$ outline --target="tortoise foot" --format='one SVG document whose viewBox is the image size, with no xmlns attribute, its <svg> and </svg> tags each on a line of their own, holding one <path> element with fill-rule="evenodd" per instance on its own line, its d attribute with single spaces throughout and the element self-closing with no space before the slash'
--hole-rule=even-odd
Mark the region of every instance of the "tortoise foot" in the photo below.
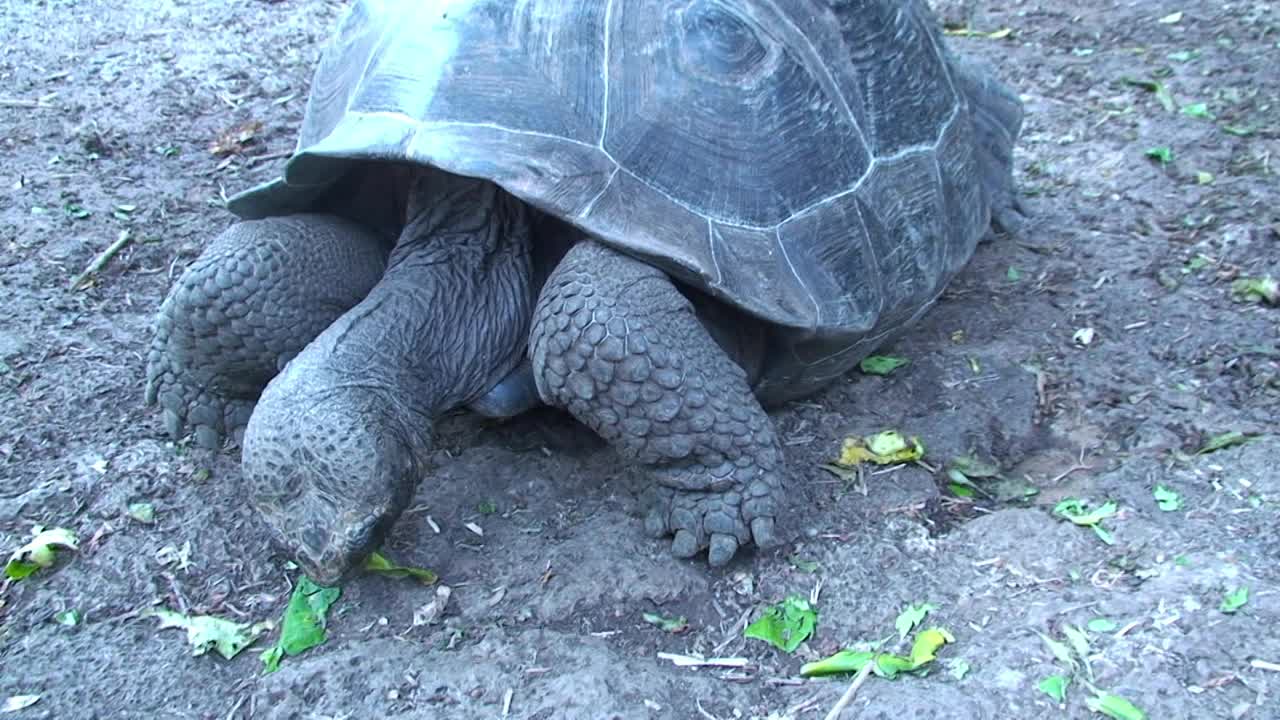
<svg viewBox="0 0 1280 720">
<path fill-rule="evenodd" d="M 673 535 L 670 553 L 679 558 L 691 558 L 706 549 L 709 566 L 718 567 L 727 564 L 735 555 L 740 547 L 753 543 L 759 548 L 768 548 L 777 544 L 775 533 L 775 516 L 783 504 L 781 476 L 770 472 L 746 472 L 752 478 L 747 482 L 737 481 L 728 489 L 722 491 L 706 490 L 687 490 L 664 485 L 672 480 L 681 484 L 688 483 L 690 474 L 702 474 L 715 482 L 714 472 L 703 468 L 659 471 L 659 485 L 645 521 L 645 530 L 652 537 L 658 538 Z"/>
<path fill-rule="evenodd" d="M 236 223 L 217 236 L 178 279 L 158 312 L 147 358 L 145 403 L 162 407 L 165 432 L 176 441 L 190 432 L 199 446 L 216 451 L 227 437 L 243 432 L 259 394 L 277 371 L 341 314 L 361 300 L 380 277 L 385 266 L 385 244 L 358 226 L 329 215 L 297 215 Z"/>
</svg>

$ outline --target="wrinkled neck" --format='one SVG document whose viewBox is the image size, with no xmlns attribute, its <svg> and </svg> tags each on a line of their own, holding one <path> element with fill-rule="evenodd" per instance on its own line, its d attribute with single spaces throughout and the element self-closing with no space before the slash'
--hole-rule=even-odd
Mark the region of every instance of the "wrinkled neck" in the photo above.
<svg viewBox="0 0 1280 720">
<path fill-rule="evenodd" d="M 515 368 L 525 351 L 533 300 L 528 208 L 490 183 L 433 172 L 416 181 L 410 196 L 411 217 L 392 252 L 385 276 L 363 301 L 341 317 L 293 362 L 314 378 L 316 392 L 363 392 L 380 399 L 392 418 L 417 430 L 441 414 L 484 394 Z"/>
</svg>

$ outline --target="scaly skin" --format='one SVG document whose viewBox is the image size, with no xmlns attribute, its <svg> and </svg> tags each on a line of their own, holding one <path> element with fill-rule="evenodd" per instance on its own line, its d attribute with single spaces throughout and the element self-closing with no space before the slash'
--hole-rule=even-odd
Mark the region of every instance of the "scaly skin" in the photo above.
<svg viewBox="0 0 1280 720">
<path fill-rule="evenodd" d="M 644 524 L 652 536 L 673 535 L 672 554 L 689 558 L 706 548 L 711 566 L 725 565 L 749 541 L 766 548 L 774 543 L 774 519 L 783 502 L 784 474 L 782 452 L 771 422 L 752 393 L 744 370 L 725 354 L 697 318 L 692 306 L 662 271 L 587 239 L 572 248 L 549 278 L 540 295 L 530 341 L 534 374 L 540 395 L 547 404 L 563 408 L 611 443 L 624 458 L 647 465 L 657 485 L 657 502 Z"/>
<path fill-rule="evenodd" d="M 389 245 L 357 224 L 329 215 L 301 214 L 235 223 L 216 237 L 178 280 L 159 310 L 147 361 L 145 402 L 162 406 L 166 430 L 175 441 L 190 429 L 199 445 L 215 450 L 226 436 L 244 429 L 259 393 L 282 366 L 343 313 L 357 304 L 378 281 L 384 270 Z"/>
<path fill-rule="evenodd" d="M 527 208 L 491 183 L 427 170 L 415 182 L 410 195 L 409 222 L 393 250 L 384 276 L 360 303 L 337 319 L 289 363 L 264 391 L 245 432 L 242 457 L 243 474 L 249 496 L 277 540 L 316 582 L 334 584 L 349 576 L 378 547 L 409 501 L 425 471 L 433 423 L 441 414 L 480 399 L 519 366 L 527 338 L 533 302 L 531 246 Z"/>
</svg>

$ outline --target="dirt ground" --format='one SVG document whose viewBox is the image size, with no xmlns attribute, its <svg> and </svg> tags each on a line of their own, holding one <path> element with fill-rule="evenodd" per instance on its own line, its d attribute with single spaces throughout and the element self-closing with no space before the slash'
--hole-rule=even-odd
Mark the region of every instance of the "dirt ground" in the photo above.
<svg viewBox="0 0 1280 720">
<path fill-rule="evenodd" d="M 38 695 L 16 718 L 823 718 L 850 679 L 801 679 L 801 663 L 892 635 L 896 615 L 911 602 L 937 606 L 928 620 L 954 635 L 927 673 L 865 682 L 844 718 L 1088 718 L 1094 688 L 1124 696 L 1152 718 L 1280 718 L 1280 478 L 1275 420 L 1280 413 L 1280 309 L 1232 296 L 1236 279 L 1280 274 L 1280 74 L 1280 5 L 1269 2 L 979 2 L 943 15 L 978 32 L 951 36 L 958 51 L 987 59 L 1025 98 L 1028 116 L 1015 170 L 1033 220 L 1023 234 L 986 243 L 943 300 L 892 352 L 912 362 L 886 378 L 853 373 L 824 393 L 775 413 L 798 483 L 789 544 L 712 571 L 702 562 L 677 561 L 640 531 L 640 478 L 588 432 L 549 410 L 501 424 L 458 414 L 440 428 L 438 466 L 386 549 L 397 561 L 432 568 L 454 592 L 439 622 L 414 626 L 414 611 L 435 598 L 435 588 L 372 575 L 348 583 L 330 613 L 327 642 L 264 676 L 258 656 L 274 634 L 232 659 L 192 654 L 182 635 L 145 614 L 154 606 L 248 622 L 279 618 L 297 575 L 272 553 L 240 493 L 236 450 L 213 454 L 167 440 L 158 414 L 141 403 L 151 318 L 174 278 L 230 219 L 223 198 L 278 173 L 293 142 L 316 58 L 343 5 L 331 0 L 17 0 L 0 6 L 0 130 L 4 151 L 0 217 L 0 549 L 18 548 L 36 524 L 74 529 L 83 544 L 56 565 L 0 590 L 0 704 Z M 842 479 L 825 470 L 844 438 L 895 428 L 922 438 L 926 461 Z M 790 594 L 816 595 L 817 633 L 792 655 L 742 636 L 742 622 Z M 1000 463 L 1004 479 L 979 479 L 980 495 L 958 497 L 944 468 L 968 452 Z M 1053 513 L 1065 498 L 1118 504 L 1104 524 L 1114 543 Z M 1088 662 L 1068 670 L 1041 635 L 1069 644 L 1071 629 L 1082 628 Z M 743 667 L 680 668 L 657 653 L 745 658 Z M 227 129 L 262 123 L 237 152 L 215 156 L 209 146 Z M 127 244 L 99 271 L 71 286 L 93 258 L 127 231 Z M 1063 705 L 1037 687 L 1052 674 L 1072 674 Z M 686 617 L 689 629 L 673 634 L 644 621 L 644 613 Z M 1197 452 L 1227 431 L 1249 440 L 1214 452 Z M 126 509 L 139 501 L 154 505 L 154 522 L 138 522 Z M 1223 600 L 1243 587 L 1248 601 L 1234 611 Z M 82 616 L 74 627 L 55 621 L 70 609 Z"/>
</svg>

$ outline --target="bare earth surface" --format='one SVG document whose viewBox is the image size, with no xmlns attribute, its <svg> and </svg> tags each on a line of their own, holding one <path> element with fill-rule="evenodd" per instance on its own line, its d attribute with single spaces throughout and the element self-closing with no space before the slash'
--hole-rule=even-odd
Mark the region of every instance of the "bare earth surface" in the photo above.
<svg viewBox="0 0 1280 720">
<path fill-rule="evenodd" d="M 240 492 L 236 448 L 215 455 L 167 441 L 158 414 L 142 406 L 144 357 L 152 316 L 176 275 L 230 219 L 222 198 L 278 174 L 301 116 L 313 65 L 342 5 L 330 1 L 16 0 L 0 6 L 0 133 L 4 158 L 0 216 L 0 549 L 20 547 L 36 524 L 74 529 L 83 545 L 50 568 L 0 590 L 0 698 L 40 696 L 14 718 L 606 718 L 823 718 L 850 678 L 801 680 L 799 665 L 856 643 L 889 637 L 902 607 L 925 601 L 954 637 L 927 674 L 867 680 L 845 718 L 1085 718 L 1093 686 L 1125 697 L 1153 718 L 1280 718 L 1280 437 L 1280 308 L 1234 299 L 1233 280 L 1280 273 L 1280 73 L 1280 4 L 1267 2 L 982 3 L 944 16 L 987 34 L 951 37 L 957 50 L 990 60 L 1028 103 L 1016 174 L 1033 217 L 1025 234 L 987 242 L 938 307 L 891 352 L 913 361 L 887 378 L 853 373 L 826 392 L 775 413 L 797 480 L 787 546 L 743 556 L 722 571 L 675 559 L 640 530 L 638 476 L 584 429 L 550 411 L 499 424 L 459 414 L 441 425 L 437 466 L 386 549 L 398 561 L 434 569 L 454 593 L 438 622 L 413 626 L 414 611 L 435 598 L 435 588 L 372 575 L 348 583 L 329 615 L 328 641 L 264 676 L 258 655 L 274 634 L 227 662 L 213 653 L 193 657 L 183 635 L 145 614 L 152 606 L 249 622 L 279 618 L 297 576 L 273 553 Z M 842 480 L 819 466 L 837 456 L 842 438 L 895 428 L 922 438 L 926 461 Z M 817 633 L 791 656 L 741 634 L 741 623 L 786 596 L 816 592 Z M 1061 706 L 1036 687 L 1045 676 L 1068 673 L 1040 634 L 1066 642 L 1067 627 L 1083 628 L 1088 647 Z M 1006 480 L 978 480 L 987 494 L 958 498 L 943 471 L 950 459 L 971 452 L 999 463 Z M 1114 544 L 1052 512 L 1063 498 L 1117 503 L 1118 513 L 1102 522 Z M 746 658 L 744 668 L 679 668 L 656 653 Z M 212 155 L 209 143 L 245 122 L 262 124 L 232 155 Z M 124 231 L 130 240 L 103 268 L 72 289 L 71 280 Z M 644 621 L 645 612 L 688 618 L 688 630 L 673 634 Z M 1235 430 L 1250 442 L 1197 455 L 1210 439 Z M 133 520 L 126 508 L 141 501 L 155 506 L 154 523 Z M 1158 485 L 1177 494 L 1177 508 L 1162 510 L 1153 493 Z M 1224 597 L 1248 587 L 1245 605 L 1224 613 Z M 83 616 L 75 627 L 54 620 L 72 608 Z M 1164 96 L 1125 79 L 1162 82 Z M 1146 152 L 1162 146 L 1173 153 L 1167 165 Z"/>
</svg>

